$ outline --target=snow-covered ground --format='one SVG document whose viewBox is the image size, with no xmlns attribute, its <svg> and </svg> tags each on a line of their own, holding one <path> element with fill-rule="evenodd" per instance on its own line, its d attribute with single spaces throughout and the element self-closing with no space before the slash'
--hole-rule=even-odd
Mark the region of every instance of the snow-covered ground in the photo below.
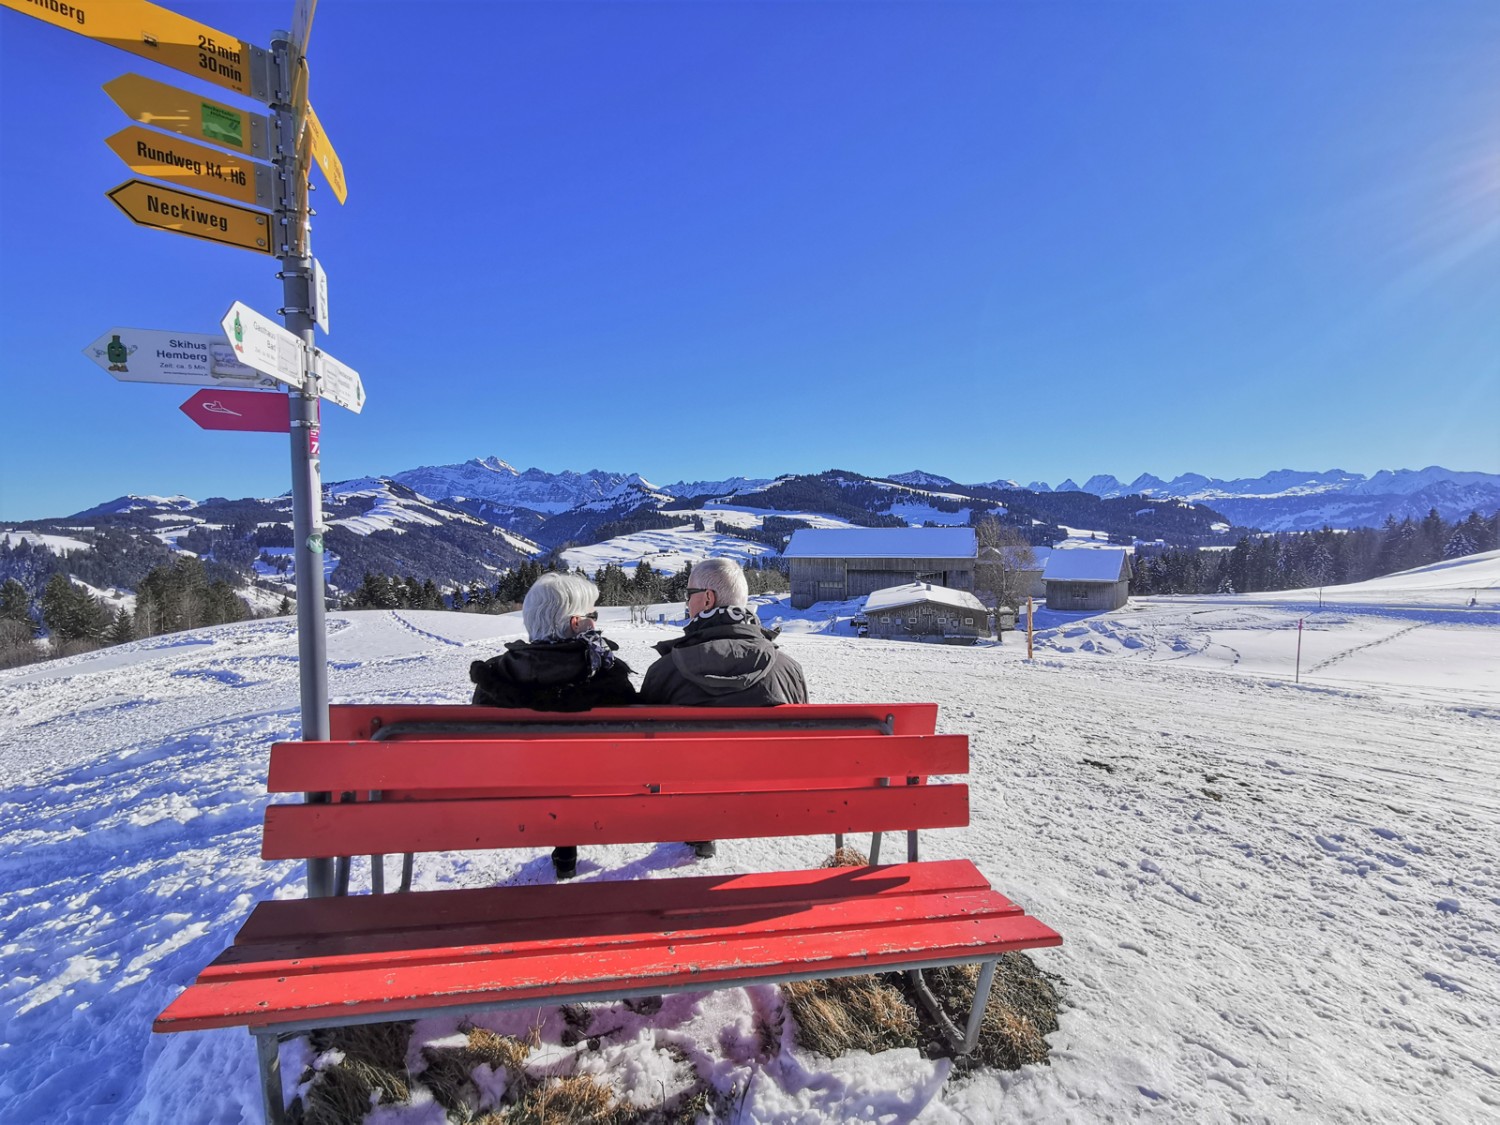
<svg viewBox="0 0 1500 1125">
<path fill-rule="evenodd" d="M 707 530 L 695 532 L 690 524 L 676 528 L 649 530 L 616 537 L 597 544 L 565 550 L 561 556 L 568 567 L 582 567 L 590 576 L 611 562 L 632 571 L 643 563 L 664 575 L 675 575 L 685 564 L 692 565 L 711 557 L 733 558 L 745 563 L 761 555 L 777 555 L 776 549 L 768 545 Z"/>
<path fill-rule="evenodd" d="M 1170 1120 L 1475 1122 L 1500 1119 L 1500 680 L 1500 614 L 1464 608 L 1460 588 L 1492 590 L 1496 554 L 1431 575 L 1387 579 L 1388 611 L 1374 586 L 1320 614 L 1295 599 L 1152 599 L 1100 618 L 1054 615 L 1028 662 L 1022 635 L 967 648 L 853 638 L 845 626 L 858 601 L 797 612 L 778 601 L 763 614 L 786 625 L 782 645 L 805 666 L 815 700 L 937 700 L 941 729 L 971 735 L 972 826 L 924 835 L 927 856 L 972 856 L 997 886 L 1065 935 L 1063 947 L 1032 954 L 1060 983 L 1064 1006 L 1049 1065 L 961 1076 L 910 1051 L 822 1060 L 784 1042 L 768 1064 L 736 1052 L 756 1011 L 780 1003 L 770 988 L 682 997 L 625 1029 L 582 1062 L 653 1103 L 680 1047 L 720 1089 L 747 1088 L 738 1121 L 1121 1121 L 1149 1115 Z M 150 1019 L 225 944 L 256 898 L 301 893 L 299 868 L 257 858 L 267 745 L 297 733 L 295 633 L 287 619 L 219 626 L 0 673 L 0 1122 L 257 1122 L 254 1050 L 243 1030 L 153 1037 Z M 373 611 L 329 615 L 329 675 L 335 701 L 466 699 L 468 663 L 520 632 L 516 617 Z M 726 872 L 818 863 L 827 840 L 726 841 L 715 860 L 694 863 L 681 845 L 587 849 L 580 877 L 667 876 L 679 868 Z M 420 860 L 420 886 L 550 880 L 544 851 Z M 639 673 L 672 625 L 630 626 L 626 609 L 604 609 L 601 622 Z M 542 1012 L 543 1063 L 560 1067 L 588 1044 L 564 1047 L 557 1013 Z M 1298 615 L 1306 621 L 1300 686 L 1286 657 Z M 380 1114 L 382 1124 L 437 1121 L 432 1104 Z M 421 1023 L 412 1046 L 453 1033 L 454 1018 Z M 537 1015 L 480 1020 L 504 1029 Z"/>
<path fill-rule="evenodd" d="M 46 534 L 28 530 L 0 529 L 0 545 L 16 548 L 24 541 L 29 542 L 31 546 L 44 548 L 54 553 L 72 550 L 90 550 L 90 544 L 75 538 L 53 534 Z"/>
</svg>

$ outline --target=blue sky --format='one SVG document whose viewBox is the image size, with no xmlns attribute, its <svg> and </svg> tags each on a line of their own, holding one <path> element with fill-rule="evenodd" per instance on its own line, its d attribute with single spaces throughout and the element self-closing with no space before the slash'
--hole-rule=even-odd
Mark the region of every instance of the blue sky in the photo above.
<svg viewBox="0 0 1500 1125">
<path fill-rule="evenodd" d="M 322 346 L 363 374 L 369 401 L 361 417 L 324 406 L 323 475 L 329 481 L 493 454 L 523 467 L 634 470 L 660 482 L 843 467 L 877 474 L 924 468 L 965 481 L 1201 472 L 1231 478 L 1284 467 L 1500 469 L 1500 8 L 1489 3 L 534 4 L 320 0 L 311 41 L 312 99 L 348 172 L 348 205 L 319 189 L 313 246 L 331 278 L 332 333 Z M 63 515 L 126 492 L 269 496 L 290 487 L 286 438 L 201 432 L 176 410 L 192 389 L 114 382 L 80 351 L 111 325 L 210 332 L 233 299 L 272 314 L 282 302 L 271 259 L 131 225 L 104 194 L 131 175 L 103 141 L 128 123 L 99 86 L 127 71 L 231 101 L 194 79 L 8 10 L 0 10 L 0 377 L 7 406 L 0 449 L 0 519 Z M 292 2 L 178 3 L 165 6 L 257 43 L 290 22 Z"/>
</svg>

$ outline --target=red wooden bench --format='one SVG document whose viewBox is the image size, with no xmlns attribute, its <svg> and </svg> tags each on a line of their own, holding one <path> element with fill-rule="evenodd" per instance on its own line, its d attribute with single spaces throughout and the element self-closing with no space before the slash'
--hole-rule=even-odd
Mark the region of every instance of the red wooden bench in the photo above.
<svg viewBox="0 0 1500 1125">
<path fill-rule="evenodd" d="M 586 1001 L 903 969 L 957 1052 L 972 1050 L 998 955 L 1007 951 L 1060 944 L 1062 937 L 997 892 L 969 860 L 919 861 L 916 831 L 968 824 L 968 786 L 927 780 L 968 772 L 967 735 L 935 735 L 935 705 L 799 705 L 758 709 L 622 708 L 567 715 L 445 705 L 333 707 L 330 742 L 288 742 L 272 747 L 269 789 L 317 796 L 317 801 L 272 805 L 267 809 L 262 855 L 274 859 L 610 844 L 873 832 L 870 866 L 419 892 L 260 902 L 225 951 L 154 1022 L 162 1032 L 246 1025 L 256 1038 L 268 1122 L 284 1119 L 278 1037 L 317 1028 L 478 1009 Z M 941 1010 L 920 976 L 925 967 L 982 963 L 978 992 L 963 1032 Z M 878 865 L 880 832 L 907 830 L 907 863 Z"/>
</svg>

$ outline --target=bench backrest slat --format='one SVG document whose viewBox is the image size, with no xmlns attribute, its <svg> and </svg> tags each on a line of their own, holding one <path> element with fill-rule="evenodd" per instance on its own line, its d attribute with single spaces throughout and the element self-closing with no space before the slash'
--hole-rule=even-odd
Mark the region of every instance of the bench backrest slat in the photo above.
<svg viewBox="0 0 1500 1125">
<path fill-rule="evenodd" d="M 635 788 L 774 783 L 779 787 L 825 784 L 836 779 L 962 774 L 968 772 L 968 741 L 965 735 L 888 736 L 851 735 L 783 737 L 767 734 L 740 754 L 722 737 L 523 739 L 486 742 L 422 739 L 419 751 L 411 742 L 285 742 L 272 747 L 268 788 L 279 793 L 483 788 L 500 786 L 542 789 L 551 785 L 560 793 L 575 793 L 579 785 Z"/>
<path fill-rule="evenodd" d="M 934 734 L 938 707 L 931 703 L 840 704 L 800 704 L 753 708 L 631 707 L 598 709 L 586 712 L 557 713 L 445 704 L 382 703 L 378 704 L 342 704 L 329 707 L 331 741 L 372 738 L 382 729 L 398 723 L 470 723 L 548 725 L 583 729 L 591 725 L 618 723 L 699 722 L 752 728 L 769 723 L 782 724 L 802 718 L 822 724 L 841 720 L 882 722 L 890 717 L 894 734 Z"/>
<path fill-rule="evenodd" d="M 455 851 L 488 849 L 831 834 L 962 826 L 968 824 L 968 786 L 943 784 L 798 791 L 686 793 L 471 800 L 273 805 L 267 809 L 262 854 L 265 859 L 291 859 L 370 853 Z"/>
</svg>

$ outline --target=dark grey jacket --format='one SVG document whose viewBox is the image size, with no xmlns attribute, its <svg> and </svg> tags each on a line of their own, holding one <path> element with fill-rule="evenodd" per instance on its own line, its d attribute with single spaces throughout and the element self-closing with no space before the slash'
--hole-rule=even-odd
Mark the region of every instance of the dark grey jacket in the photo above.
<svg viewBox="0 0 1500 1125">
<path fill-rule="evenodd" d="M 763 628 L 753 612 L 745 607 L 719 606 L 687 624 L 682 637 L 655 645 L 661 655 L 647 671 L 640 692 L 641 704 L 726 707 L 763 706 L 809 702 L 802 667 L 773 644 L 777 633 Z"/>
</svg>

